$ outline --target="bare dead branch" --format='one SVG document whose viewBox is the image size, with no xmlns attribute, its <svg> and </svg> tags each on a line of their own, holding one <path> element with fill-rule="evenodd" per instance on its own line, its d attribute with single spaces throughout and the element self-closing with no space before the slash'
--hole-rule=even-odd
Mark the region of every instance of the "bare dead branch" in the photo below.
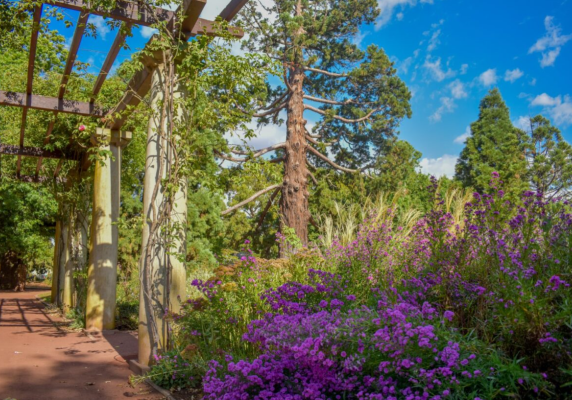
<svg viewBox="0 0 572 400">
<path fill-rule="evenodd" d="M 333 115 L 332 118 L 339 120 L 346 123 L 357 123 L 362 122 L 368 119 L 376 112 L 380 111 L 380 109 L 372 109 L 368 114 L 363 117 L 356 119 L 348 119 L 337 115 Z M 305 109 L 316 112 L 317 113 L 325 116 L 329 115 L 324 111 L 309 105 L 304 104 Z"/>
<path fill-rule="evenodd" d="M 256 193 L 247 199 L 221 212 L 221 216 L 227 215 L 228 214 L 238 209 L 254 200 L 264 194 L 268 192 L 276 189 L 281 187 L 283 185 L 281 184 L 277 184 L 266 188 Z"/>
<path fill-rule="evenodd" d="M 360 171 L 358 170 L 357 170 L 346 168 L 337 164 L 324 155 L 314 148 L 308 145 L 307 150 L 335 168 L 342 171 L 350 173 L 355 173 Z"/>
<path fill-rule="evenodd" d="M 318 73 L 329 76 L 333 77 L 337 77 L 341 78 L 344 77 L 348 77 L 348 75 L 346 74 L 336 73 L 328 71 L 315 68 L 306 67 L 302 67 L 304 68 L 304 70 L 312 72 Z"/>
</svg>

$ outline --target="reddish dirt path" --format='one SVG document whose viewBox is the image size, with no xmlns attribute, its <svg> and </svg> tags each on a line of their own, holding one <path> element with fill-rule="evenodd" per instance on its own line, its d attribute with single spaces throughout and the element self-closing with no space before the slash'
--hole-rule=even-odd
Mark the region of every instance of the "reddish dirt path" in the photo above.
<svg viewBox="0 0 572 400">
<path fill-rule="evenodd" d="M 56 327 L 52 322 L 61 322 L 58 318 L 45 312 L 43 304 L 37 299 L 37 295 L 47 293 L 45 288 L 37 289 L 32 288 L 23 293 L 0 291 L 0 400 L 11 398 L 19 400 L 45 400 L 76 399 L 84 400 L 117 399 L 159 400 L 164 398 L 144 385 L 134 389 L 129 386 L 128 379 L 131 374 L 126 361 L 131 358 L 135 358 L 137 353 L 137 339 L 134 333 L 121 331 L 106 331 L 96 336 L 88 336 L 80 332 L 66 332 Z"/>
</svg>

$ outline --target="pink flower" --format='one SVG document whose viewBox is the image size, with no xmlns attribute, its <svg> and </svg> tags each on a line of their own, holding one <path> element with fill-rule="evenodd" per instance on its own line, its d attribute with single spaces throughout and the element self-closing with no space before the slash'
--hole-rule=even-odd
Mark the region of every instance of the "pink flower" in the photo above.
<svg viewBox="0 0 572 400">
<path fill-rule="evenodd" d="M 85 125 L 80 125 L 78 129 L 79 129 L 80 133 L 81 132 L 85 131 L 86 128 Z"/>
</svg>

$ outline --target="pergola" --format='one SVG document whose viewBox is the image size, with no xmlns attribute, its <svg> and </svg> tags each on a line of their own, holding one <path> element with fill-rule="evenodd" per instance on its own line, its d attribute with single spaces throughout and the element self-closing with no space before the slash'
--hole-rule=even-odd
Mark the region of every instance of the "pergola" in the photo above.
<svg viewBox="0 0 572 400">
<path fill-rule="evenodd" d="M 105 110 L 97 104 L 97 97 L 126 39 L 125 30 L 119 29 L 93 87 L 89 103 L 66 98 L 66 91 L 90 13 L 121 21 L 126 27 L 135 25 L 152 26 L 159 22 L 166 22 L 167 29 L 181 33 L 185 41 L 200 34 L 215 35 L 215 22 L 199 18 L 207 0 L 185 0 L 176 12 L 148 5 L 141 1 L 117 1 L 114 10 L 95 8 L 89 0 L 49 0 L 42 3 L 74 10 L 80 12 L 64 69 L 57 97 L 40 96 L 33 93 L 34 66 L 43 4 L 36 5 L 33 10 L 33 29 L 30 41 L 26 93 L 0 91 L 0 105 L 22 108 L 19 145 L 0 144 L 0 154 L 17 156 L 15 178 L 30 182 L 55 181 L 61 185 L 67 180 L 58 176 L 64 160 L 77 161 L 77 173 L 85 172 L 90 163 L 86 151 L 82 154 L 48 150 L 44 148 L 24 146 L 24 137 L 29 109 L 49 111 L 55 116 L 46 128 L 44 146 L 50 142 L 58 114 L 65 113 L 99 118 L 101 126 L 92 138 L 92 143 L 111 152 L 114 156 L 103 162 L 96 162 L 94 170 L 91 233 L 89 238 L 88 291 L 86 310 L 86 328 L 96 330 L 113 329 L 115 321 L 118 238 L 117 221 L 119 216 L 120 196 L 121 149 L 131 138 L 131 132 L 121 131 L 130 110 L 136 107 L 158 81 L 162 72 L 160 62 L 143 54 L 140 59 L 144 67 L 132 76 L 119 103 L 110 110 Z M 58 221 L 56 225 L 56 239 L 52 295 L 52 301 L 67 309 L 73 305 L 73 268 L 69 255 L 70 249 L 69 236 L 62 232 L 72 229 L 67 221 Z M 156 243 L 153 252 L 161 255 L 148 266 L 160 292 L 169 293 L 161 299 L 166 309 L 177 310 L 177 298 L 184 298 L 186 277 L 183 265 L 175 265 L 176 271 L 166 275 L 165 253 L 164 244 Z M 165 162 L 157 148 L 156 127 L 149 120 L 144 191 L 144 212 L 146 217 L 152 205 L 148 193 L 163 178 L 153 173 L 154 163 Z M 158 317 L 146 315 L 142 308 L 144 300 L 142 295 L 139 329 L 139 361 L 143 366 L 149 363 L 151 352 L 150 318 L 156 318 L 155 323 L 162 326 L 159 335 L 162 341 L 168 336 L 165 325 Z M 248 0 L 231 0 L 219 14 L 223 21 L 231 21 Z M 59 159 L 53 177 L 39 176 L 44 158 Z M 35 175 L 23 175 L 21 165 L 23 156 L 37 158 Z M 179 212 L 186 215 L 186 191 L 179 201 Z M 143 248 L 150 243 L 148 228 L 143 227 Z M 244 32 L 240 28 L 228 27 L 232 35 L 242 37 Z M 177 21 L 178 15 L 184 15 L 183 21 Z"/>
</svg>

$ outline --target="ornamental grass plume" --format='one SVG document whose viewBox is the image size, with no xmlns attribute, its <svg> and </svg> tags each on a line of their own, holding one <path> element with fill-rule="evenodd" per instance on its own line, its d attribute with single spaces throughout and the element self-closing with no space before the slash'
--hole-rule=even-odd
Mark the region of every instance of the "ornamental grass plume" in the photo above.
<svg viewBox="0 0 572 400">
<path fill-rule="evenodd" d="M 182 345 L 195 344 L 197 361 L 210 360 L 203 379 L 205 395 L 210 399 L 483 399 L 504 398 L 533 399 L 544 398 L 567 399 L 572 378 L 572 328 L 569 321 L 572 314 L 572 217 L 570 205 L 564 201 L 546 201 L 541 193 L 524 192 L 519 204 L 506 200 L 498 174 L 493 174 L 489 193 L 475 193 L 464 203 L 461 222 L 455 214 L 467 196 L 453 193 L 443 199 L 437 195 L 435 180 L 430 188 L 435 197 L 435 208 L 414 222 L 404 235 L 402 226 L 396 223 L 395 211 L 388 207 L 382 219 L 369 215 L 356 227 L 354 239 L 346 244 L 334 240 L 326 252 L 292 256 L 284 268 L 269 267 L 253 257 L 247 257 L 232 274 L 194 283 L 204 297 L 199 308 L 191 301 L 179 320 Z"/>
</svg>

